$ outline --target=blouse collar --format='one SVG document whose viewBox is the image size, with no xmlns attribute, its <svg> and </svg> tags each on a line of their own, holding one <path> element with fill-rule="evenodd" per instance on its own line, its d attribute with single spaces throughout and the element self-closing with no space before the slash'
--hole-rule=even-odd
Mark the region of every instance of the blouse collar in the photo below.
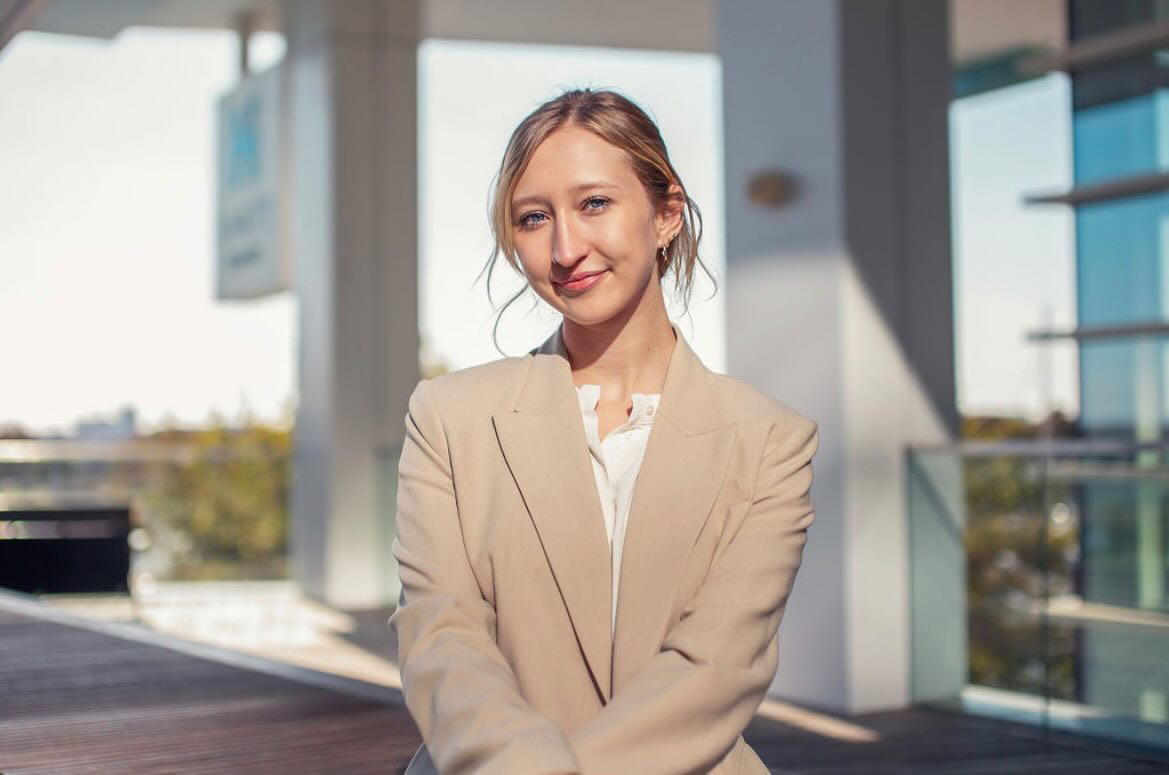
<svg viewBox="0 0 1169 775">
<path fill-rule="evenodd" d="M 627 423 L 634 425 L 651 424 L 662 394 L 652 393 L 643 393 L 633 392 L 632 397 L 632 407 Z M 595 413 L 595 409 L 600 397 L 600 385 L 586 383 L 576 387 L 580 408 L 583 414 Z"/>
</svg>

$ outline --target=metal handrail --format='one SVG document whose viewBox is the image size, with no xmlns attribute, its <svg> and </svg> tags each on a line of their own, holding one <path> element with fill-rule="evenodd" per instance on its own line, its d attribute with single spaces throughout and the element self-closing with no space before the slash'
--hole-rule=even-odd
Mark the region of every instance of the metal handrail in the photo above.
<svg viewBox="0 0 1169 775">
<path fill-rule="evenodd" d="M 992 441 L 974 440 L 961 440 L 949 442 L 910 444 L 907 449 L 912 453 L 956 453 L 966 457 L 986 457 L 1007 456 L 1030 457 L 1068 457 L 1101 455 L 1126 456 L 1148 451 L 1169 453 L 1169 441 L 1145 442 L 1134 442 L 1122 440 L 1094 439 L 1009 439 Z"/>
<path fill-rule="evenodd" d="M 201 458 L 218 462 L 253 459 L 267 459 L 272 456 L 241 454 L 237 451 L 221 450 L 198 450 L 197 446 L 187 442 L 135 439 L 109 441 L 104 440 L 50 439 L 0 439 L 0 463 L 100 462 L 119 463 L 158 462 L 185 463 Z"/>
</svg>

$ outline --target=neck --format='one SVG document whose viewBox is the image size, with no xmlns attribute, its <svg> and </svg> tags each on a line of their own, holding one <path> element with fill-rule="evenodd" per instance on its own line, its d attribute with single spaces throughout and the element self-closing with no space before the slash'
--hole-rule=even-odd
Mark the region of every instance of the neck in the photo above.
<svg viewBox="0 0 1169 775">
<path fill-rule="evenodd" d="M 579 324 L 565 318 L 562 327 L 562 337 L 576 384 L 595 383 L 601 387 L 601 401 L 625 402 L 632 393 L 660 393 L 675 344 L 675 336 L 669 320 L 655 272 L 639 303 L 630 310 L 601 324 L 589 326 Z"/>
</svg>

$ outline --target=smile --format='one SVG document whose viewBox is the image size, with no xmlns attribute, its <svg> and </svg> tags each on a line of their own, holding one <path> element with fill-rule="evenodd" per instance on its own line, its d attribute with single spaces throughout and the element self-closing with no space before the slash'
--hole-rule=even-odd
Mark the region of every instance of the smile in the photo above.
<svg viewBox="0 0 1169 775">
<path fill-rule="evenodd" d="M 581 292 L 587 290 L 595 285 L 600 280 L 607 270 L 600 270 L 600 271 L 584 275 L 577 278 L 555 283 L 557 285 L 567 290 L 577 292 Z"/>
</svg>

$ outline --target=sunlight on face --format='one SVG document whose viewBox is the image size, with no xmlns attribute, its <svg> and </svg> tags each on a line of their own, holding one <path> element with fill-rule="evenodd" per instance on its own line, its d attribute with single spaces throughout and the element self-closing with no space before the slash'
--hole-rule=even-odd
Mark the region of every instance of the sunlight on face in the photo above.
<svg viewBox="0 0 1169 775">
<path fill-rule="evenodd" d="M 627 154 L 586 129 L 570 125 L 553 132 L 537 148 L 517 183 L 512 200 L 512 233 L 519 260 L 527 280 L 538 295 L 568 319 L 581 325 L 597 325 L 636 308 L 647 292 L 661 295 L 655 261 L 658 245 L 666 235 L 667 219 L 655 213 L 649 196 L 635 174 Z"/>
</svg>

